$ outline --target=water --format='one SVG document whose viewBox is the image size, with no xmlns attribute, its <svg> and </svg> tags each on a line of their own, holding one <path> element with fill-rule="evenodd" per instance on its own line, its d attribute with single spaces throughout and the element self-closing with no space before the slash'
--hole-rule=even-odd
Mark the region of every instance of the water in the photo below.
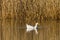
<svg viewBox="0 0 60 40">
<path fill-rule="evenodd" d="M 42 28 L 38 28 L 37 32 L 38 30 L 38 34 L 36 34 L 34 30 L 29 32 L 26 32 L 26 23 L 23 23 L 23 21 L 16 20 L 12 19 L 13 20 L 9 19 L 5 19 L 7 20 L 0 20 L 0 40 L 60 40 L 60 21 L 42 21 L 38 24 L 39 25 L 37 26 Z M 34 26 L 35 23 L 31 23 L 33 24 L 29 23 Z"/>
</svg>

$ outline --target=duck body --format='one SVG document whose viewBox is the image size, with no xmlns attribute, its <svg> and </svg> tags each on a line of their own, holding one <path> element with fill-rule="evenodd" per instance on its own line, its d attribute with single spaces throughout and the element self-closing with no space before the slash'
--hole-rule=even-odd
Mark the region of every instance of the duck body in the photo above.
<svg viewBox="0 0 60 40">
<path fill-rule="evenodd" d="M 33 31 L 31 30 L 35 30 L 36 34 L 37 32 L 37 24 L 39 23 L 36 23 L 35 26 L 33 26 L 26 24 L 27 29 L 25 30 L 28 32 Z"/>
</svg>

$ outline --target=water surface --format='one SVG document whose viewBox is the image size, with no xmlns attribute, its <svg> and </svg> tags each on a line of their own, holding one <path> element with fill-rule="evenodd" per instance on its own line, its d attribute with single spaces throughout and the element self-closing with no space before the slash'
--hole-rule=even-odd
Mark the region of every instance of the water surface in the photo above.
<svg viewBox="0 0 60 40">
<path fill-rule="evenodd" d="M 38 27 L 42 27 L 38 29 L 38 34 L 36 34 L 34 30 L 29 32 L 26 32 L 26 23 L 22 21 L 11 19 L 13 20 L 9 19 L 5 19 L 7 20 L 0 20 L 0 40 L 60 40 L 60 21 L 44 21 L 38 22 L 38 24 L 39 22 Z M 34 26 L 36 24 L 34 23 L 27 23 Z"/>
</svg>

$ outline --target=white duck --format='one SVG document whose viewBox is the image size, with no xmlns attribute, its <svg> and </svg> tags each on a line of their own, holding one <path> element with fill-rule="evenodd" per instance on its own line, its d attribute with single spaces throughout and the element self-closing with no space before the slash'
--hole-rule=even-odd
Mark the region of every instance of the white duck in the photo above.
<svg viewBox="0 0 60 40">
<path fill-rule="evenodd" d="M 27 27 L 26 31 L 29 32 L 33 30 L 35 30 L 36 33 L 38 33 L 37 30 L 37 24 L 39 23 L 36 23 L 35 26 L 33 26 L 26 24 L 26 28 Z"/>
</svg>

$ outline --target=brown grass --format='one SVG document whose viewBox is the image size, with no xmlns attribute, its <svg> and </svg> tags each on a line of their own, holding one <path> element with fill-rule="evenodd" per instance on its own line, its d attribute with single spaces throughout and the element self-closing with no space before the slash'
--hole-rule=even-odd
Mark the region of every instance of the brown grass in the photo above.
<svg viewBox="0 0 60 40">
<path fill-rule="evenodd" d="M 26 20 L 30 19 L 35 20 L 36 19 L 40 20 L 43 19 L 41 20 L 49 19 L 53 20 L 54 19 L 58 19 L 59 21 L 60 17 L 60 2 L 59 4 L 60 1 L 58 0 L 45 0 L 47 1 L 41 0 L 12 0 L 14 1 L 10 0 L 1 0 L 2 2 L 1 1 L 1 6 L 2 14 L 1 12 L 2 18 L 6 19 L 4 18 L 14 18 L 18 19 L 16 18 L 20 19 L 20 17 L 24 19 L 25 17 Z M 33 18 L 32 19 L 32 17 L 33 17 Z"/>
</svg>

